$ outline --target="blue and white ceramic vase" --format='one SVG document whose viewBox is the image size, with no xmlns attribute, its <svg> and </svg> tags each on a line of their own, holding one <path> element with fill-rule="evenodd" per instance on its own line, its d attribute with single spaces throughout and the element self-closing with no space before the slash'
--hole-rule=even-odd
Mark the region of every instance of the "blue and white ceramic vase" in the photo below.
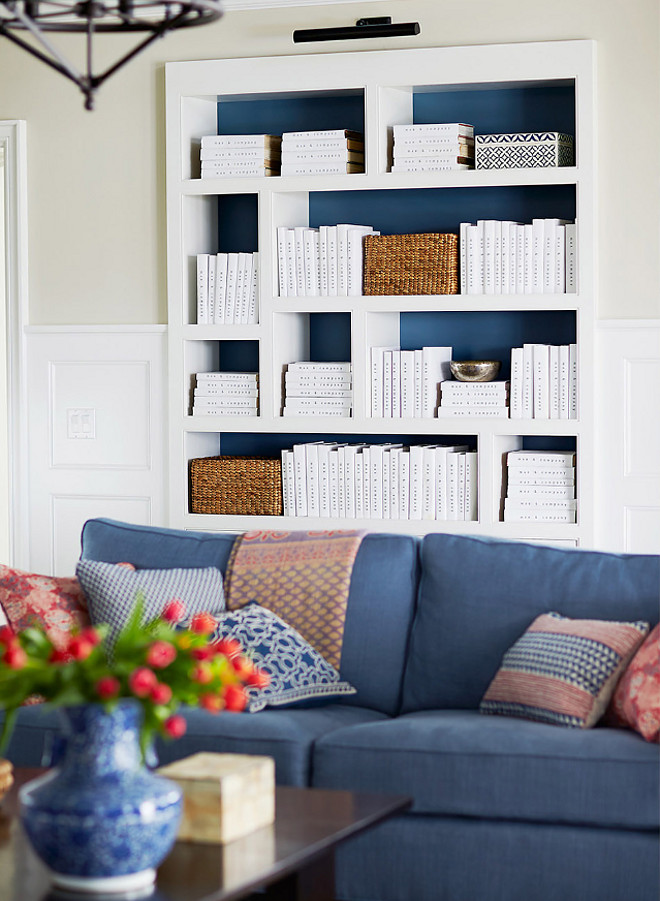
<svg viewBox="0 0 660 901">
<path fill-rule="evenodd" d="M 137 702 L 121 701 L 110 714 L 97 704 L 63 708 L 60 712 L 64 722 L 65 751 L 61 763 L 51 771 L 24 786 L 19 793 L 21 821 L 35 851 L 51 872 L 54 884 L 70 890 L 91 892 L 132 891 L 153 884 L 157 865 L 165 858 L 175 841 L 182 808 L 180 789 L 175 783 L 153 774 L 143 764 L 139 743 L 141 711 Z"/>
</svg>

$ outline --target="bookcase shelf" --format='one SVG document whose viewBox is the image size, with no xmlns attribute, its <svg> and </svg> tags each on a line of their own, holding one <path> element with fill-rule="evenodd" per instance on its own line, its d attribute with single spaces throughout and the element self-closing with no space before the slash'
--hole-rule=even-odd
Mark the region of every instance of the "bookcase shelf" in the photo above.
<svg viewBox="0 0 660 901">
<path fill-rule="evenodd" d="M 558 42 L 171 63 L 166 66 L 170 453 L 170 524 L 175 527 L 236 531 L 253 528 L 301 528 L 356 527 L 418 534 L 438 530 L 589 546 L 593 539 L 593 358 L 595 303 L 595 248 L 594 47 L 591 41 Z M 459 222 L 503 218 L 531 221 L 534 216 L 576 220 L 579 233 L 578 294 L 466 294 L 410 296 L 278 297 L 276 228 L 346 222 L 367 222 L 385 234 L 458 230 Z M 302 517 L 203 516 L 189 513 L 188 465 L 191 458 L 229 452 L 274 456 L 294 443 L 316 440 L 381 443 L 388 441 L 435 443 L 462 436 L 478 453 L 478 521 L 355 520 Z M 374 418 L 370 414 L 370 348 L 393 341 L 408 350 L 431 344 L 455 346 L 454 356 L 497 356 L 507 379 L 511 347 L 528 342 L 578 345 L 578 420 L 558 420 L 464 417 L 448 419 Z M 576 166 L 392 174 L 392 125 L 460 121 L 474 124 L 476 133 L 553 130 L 575 134 Z M 348 127 L 365 132 L 365 173 L 333 176 L 242 178 L 199 178 L 200 137 L 217 133 L 262 133 Z M 507 451 L 529 448 L 576 450 L 578 524 L 501 522 Z M 258 325 L 196 325 L 196 254 L 221 252 L 258 252 Z M 353 416 L 281 417 L 283 365 L 300 360 L 351 360 L 353 372 Z M 195 372 L 217 370 L 259 371 L 259 416 L 190 416 Z"/>
</svg>

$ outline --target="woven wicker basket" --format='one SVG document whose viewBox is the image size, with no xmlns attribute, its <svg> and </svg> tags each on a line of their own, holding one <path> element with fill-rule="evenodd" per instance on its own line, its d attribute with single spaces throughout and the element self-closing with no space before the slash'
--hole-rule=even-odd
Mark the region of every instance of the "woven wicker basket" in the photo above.
<svg viewBox="0 0 660 901">
<path fill-rule="evenodd" d="M 190 509 L 192 513 L 227 515 L 283 515 L 281 459 L 235 456 L 218 456 L 193 459 L 190 463 L 191 493 Z"/>
<path fill-rule="evenodd" d="M 378 236 L 368 235 L 364 239 L 363 290 L 364 295 L 425 295 L 458 293 L 458 237 L 454 234 L 427 233 L 421 234 Z"/>
</svg>

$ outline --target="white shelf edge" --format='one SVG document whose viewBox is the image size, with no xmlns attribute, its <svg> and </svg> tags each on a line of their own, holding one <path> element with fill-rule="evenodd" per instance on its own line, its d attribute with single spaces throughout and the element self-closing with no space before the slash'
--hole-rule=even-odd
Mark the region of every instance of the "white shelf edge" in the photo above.
<svg viewBox="0 0 660 901">
<path fill-rule="evenodd" d="M 460 294 L 449 295 L 361 295 L 346 297 L 313 296 L 309 297 L 272 297 L 273 313 L 356 312 L 474 312 L 529 311 L 576 311 L 585 307 L 585 298 L 578 294 L 514 295 L 496 294 L 490 295 Z"/>
</svg>

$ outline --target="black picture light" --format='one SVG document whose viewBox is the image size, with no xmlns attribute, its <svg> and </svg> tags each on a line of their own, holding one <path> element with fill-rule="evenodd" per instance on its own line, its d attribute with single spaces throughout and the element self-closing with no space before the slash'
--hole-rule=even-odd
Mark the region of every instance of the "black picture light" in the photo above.
<svg viewBox="0 0 660 901">
<path fill-rule="evenodd" d="M 358 19 L 355 26 L 296 30 L 293 33 L 293 43 L 389 37 L 408 36 L 420 34 L 420 26 L 418 22 L 400 23 L 392 23 L 391 17 L 376 17 Z"/>
</svg>

